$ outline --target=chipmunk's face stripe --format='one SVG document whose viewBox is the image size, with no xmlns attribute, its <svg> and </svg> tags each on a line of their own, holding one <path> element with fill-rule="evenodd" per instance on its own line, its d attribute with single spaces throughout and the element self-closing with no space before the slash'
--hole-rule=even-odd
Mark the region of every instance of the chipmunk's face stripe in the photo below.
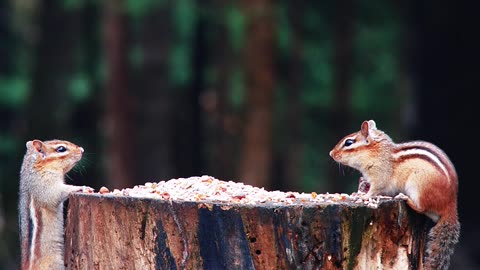
<svg viewBox="0 0 480 270">
<path fill-rule="evenodd" d="M 363 149 L 366 149 L 369 145 L 368 141 L 357 136 L 348 136 L 341 141 L 341 147 L 343 152 L 344 150 L 347 154 L 348 153 L 356 151 Z M 335 147 L 336 148 L 339 146 Z"/>
<path fill-rule="evenodd" d="M 393 154 L 394 158 L 398 160 L 404 160 L 408 158 L 419 158 L 425 160 L 442 171 L 449 181 L 450 179 L 450 175 L 444 163 L 433 153 L 426 149 L 417 147 L 411 148 L 406 148 Z"/>
<path fill-rule="evenodd" d="M 60 144 L 56 145 L 52 145 L 52 152 L 51 156 L 57 157 L 67 156 L 69 153 L 70 152 L 68 146 L 64 144 Z"/>
</svg>

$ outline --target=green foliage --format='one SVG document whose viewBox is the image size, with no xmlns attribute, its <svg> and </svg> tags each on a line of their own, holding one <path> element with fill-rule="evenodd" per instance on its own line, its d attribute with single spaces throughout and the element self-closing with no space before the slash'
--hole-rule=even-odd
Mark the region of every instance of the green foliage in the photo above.
<svg viewBox="0 0 480 270">
<path fill-rule="evenodd" d="M 325 2 L 321 2 L 313 3 L 313 2 L 306 5 L 304 10 L 302 10 L 301 17 L 300 21 L 303 26 L 306 39 L 311 41 L 324 42 L 329 42 L 333 39 L 334 29 L 334 21 L 335 19 L 333 15 L 332 4 L 326 4 Z"/>
<path fill-rule="evenodd" d="M 384 114 L 384 112 L 394 112 L 393 108 L 398 108 L 401 101 L 395 93 L 397 92 L 399 77 L 399 64 L 400 52 L 399 44 L 402 44 L 400 38 L 400 25 L 393 12 L 390 7 L 382 7 L 383 15 L 379 16 L 375 14 L 376 10 L 372 5 L 365 5 L 361 8 L 365 11 L 361 16 L 358 29 L 355 34 L 355 59 L 354 78 L 352 86 L 352 108 L 357 111 L 365 113 L 369 111 L 375 114 Z M 388 17 L 384 14 L 390 14 Z"/>
<path fill-rule="evenodd" d="M 173 6 L 173 14 L 172 18 L 175 31 L 174 39 L 169 58 L 170 66 L 170 73 L 171 81 L 173 86 L 184 86 L 191 82 L 192 76 L 192 48 L 195 26 L 196 21 L 197 23 L 197 9 L 194 1 L 190 0 L 177 0 Z"/>
<path fill-rule="evenodd" d="M 129 61 L 133 69 L 139 69 L 143 66 L 144 60 L 144 52 L 142 47 L 138 45 L 134 45 L 131 49 L 129 55 Z"/>
<path fill-rule="evenodd" d="M 158 8 L 167 3 L 166 2 L 165 0 L 125 0 L 124 2 L 125 4 L 126 12 L 135 19 L 141 18 L 142 17 L 151 10 L 155 8 Z"/>
<path fill-rule="evenodd" d="M 175 30 L 175 34 L 177 38 L 183 41 L 191 41 L 192 37 L 194 36 L 195 24 L 197 20 L 198 11 L 194 0 L 176 0 L 173 6 L 173 13 L 172 17 L 173 23 Z"/>
<path fill-rule="evenodd" d="M 64 0 L 59 2 L 63 3 L 63 6 L 66 11 L 71 11 L 82 8 L 87 4 L 87 0 Z"/>
<path fill-rule="evenodd" d="M 277 22 L 278 27 L 276 27 L 277 41 L 277 46 L 279 50 L 283 53 L 288 52 L 291 47 L 292 34 L 292 30 L 288 16 L 288 9 L 286 6 L 282 6 L 277 9 L 277 13 L 276 16 L 278 19 L 278 24 Z"/>
<path fill-rule="evenodd" d="M 303 57 L 305 72 L 305 88 L 302 94 L 302 101 L 306 106 L 314 108 L 328 108 L 331 106 L 333 99 L 333 79 L 331 55 L 331 48 L 326 44 L 323 46 L 317 44 L 313 42 L 304 42 L 304 52 Z"/>
<path fill-rule="evenodd" d="M 17 148 L 18 150 L 18 139 L 13 137 L 11 134 L 5 133 L 0 133 L 0 154 L 4 156 L 10 156 Z M 0 169 L 4 167 L 0 166 Z"/>
<path fill-rule="evenodd" d="M 243 12 L 242 12 L 236 7 L 232 5 L 227 11 L 226 16 L 226 24 L 228 29 L 229 37 L 232 47 L 235 52 L 239 52 L 244 46 L 245 42 L 245 36 L 246 18 Z"/>
<path fill-rule="evenodd" d="M 88 76 L 85 75 L 87 74 L 79 73 L 72 77 L 70 81 L 69 90 L 71 96 L 75 102 L 80 102 L 84 101 L 90 97 L 91 93 L 91 85 Z"/>
<path fill-rule="evenodd" d="M 3 77 L 5 78 L 0 77 L 0 105 L 10 108 L 17 108 L 25 104 L 28 98 L 29 90 L 29 79 L 21 76 L 14 77 Z"/>
<path fill-rule="evenodd" d="M 245 85 L 244 74 L 243 70 L 239 67 L 238 67 L 236 68 L 235 68 L 232 74 L 231 80 L 230 93 L 230 100 L 233 107 L 237 109 L 242 108 L 245 102 Z"/>
<path fill-rule="evenodd" d="M 191 49 L 188 43 L 184 43 L 182 42 L 176 46 L 171 49 L 170 54 L 170 69 L 169 73 L 171 80 L 172 86 L 182 86 L 186 85 L 190 81 L 192 77 L 191 58 Z"/>
</svg>

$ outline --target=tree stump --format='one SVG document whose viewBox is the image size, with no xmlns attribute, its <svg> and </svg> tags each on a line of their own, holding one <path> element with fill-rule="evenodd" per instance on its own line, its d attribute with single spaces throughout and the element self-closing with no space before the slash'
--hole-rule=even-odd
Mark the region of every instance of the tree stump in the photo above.
<svg viewBox="0 0 480 270">
<path fill-rule="evenodd" d="M 408 208 L 404 201 L 384 198 L 374 205 L 360 200 L 353 195 L 340 194 L 320 195 L 312 194 L 310 199 L 305 199 L 305 194 L 285 193 L 285 200 L 241 203 L 248 195 L 232 196 L 237 202 L 214 201 L 210 198 L 197 201 L 178 200 L 160 191 L 159 198 L 105 194 L 72 194 L 69 199 L 65 239 L 65 263 L 69 269 L 420 269 L 427 229 L 427 219 Z M 320 200 L 322 196 L 338 199 Z"/>
</svg>

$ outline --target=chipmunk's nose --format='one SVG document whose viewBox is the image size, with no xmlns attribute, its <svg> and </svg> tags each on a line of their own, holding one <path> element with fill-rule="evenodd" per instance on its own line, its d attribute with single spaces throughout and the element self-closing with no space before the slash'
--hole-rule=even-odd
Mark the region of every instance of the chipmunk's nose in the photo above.
<svg viewBox="0 0 480 270">
<path fill-rule="evenodd" d="M 339 153 L 334 151 L 335 150 L 331 150 L 329 153 L 330 157 L 336 161 L 338 161 L 340 155 Z"/>
<path fill-rule="evenodd" d="M 82 154 L 84 151 L 85 150 L 81 147 L 79 148 L 81 152 Z"/>
</svg>

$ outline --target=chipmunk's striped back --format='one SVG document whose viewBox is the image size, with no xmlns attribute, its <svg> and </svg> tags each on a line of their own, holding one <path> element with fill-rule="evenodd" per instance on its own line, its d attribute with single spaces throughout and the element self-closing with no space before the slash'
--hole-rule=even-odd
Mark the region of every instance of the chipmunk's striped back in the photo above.
<svg viewBox="0 0 480 270">
<path fill-rule="evenodd" d="M 455 169 L 453 165 L 445 153 L 438 147 L 431 143 L 423 141 L 413 141 L 411 142 L 397 144 L 393 151 L 393 156 L 396 161 L 400 163 L 406 161 L 410 159 L 421 159 L 426 161 L 443 173 L 448 180 L 450 182 L 457 179 L 457 175 Z"/>
</svg>

